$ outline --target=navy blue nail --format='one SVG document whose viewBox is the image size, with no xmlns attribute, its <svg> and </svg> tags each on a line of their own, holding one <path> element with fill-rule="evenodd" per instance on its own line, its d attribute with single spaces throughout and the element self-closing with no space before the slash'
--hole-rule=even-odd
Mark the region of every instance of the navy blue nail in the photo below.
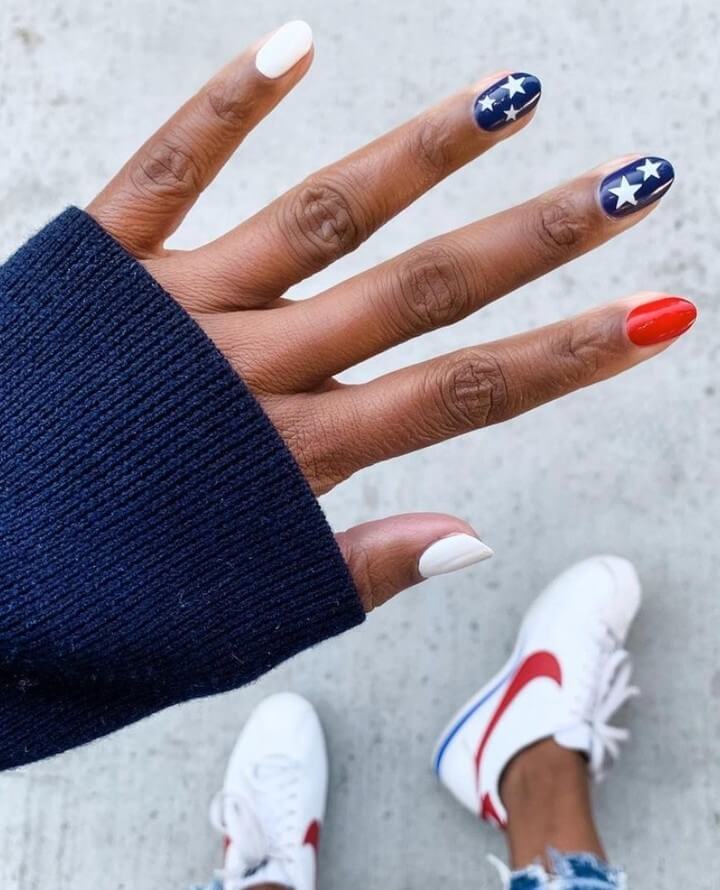
<svg viewBox="0 0 720 890">
<path fill-rule="evenodd" d="M 478 96 L 474 104 L 474 116 L 478 126 L 487 131 L 494 131 L 512 123 L 531 111 L 536 105 L 541 93 L 541 85 L 539 79 L 527 73 L 516 72 L 495 83 Z"/>
<path fill-rule="evenodd" d="M 672 164 L 663 158 L 653 157 L 645 157 L 632 162 L 609 175 L 601 182 L 599 190 L 600 202 L 605 212 L 613 217 L 623 217 L 646 207 L 661 198 L 668 190 L 674 179 L 674 170 Z"/>
</svg>

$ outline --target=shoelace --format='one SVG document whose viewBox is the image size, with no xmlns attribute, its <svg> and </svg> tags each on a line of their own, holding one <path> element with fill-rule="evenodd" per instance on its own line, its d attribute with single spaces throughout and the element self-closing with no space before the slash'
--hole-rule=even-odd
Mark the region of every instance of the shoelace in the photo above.
<svg viewBox="0 0 720 890">
<path fill-rule="evenodd" d="M 240 880 L 271 859 L 287 865 L 292 862 L 293 832 L 295 817 L 296 786 L 300 770 L 299 765 L 285 758 L 274 757 L 257 765 L 253 776 L 247 777 L 247 793 L 240 791 L 221 791 L 213 799 L 210 806 L 210 821 L 214 828 L 230 839 L 238 854 L 241 864 L 236 868 L 219 869 L 215 874 L 225 881 Z"/>
<path fill-rule="evenodd" d="M 618 647 L 605 661 L 598 683 L 599 694 L 590 721 L 591 738 L 590 757 L 590 767 L 597 781 L 604 777 L 604 768 L 607 761 L 614 762 L 619 755 L 620 745 L 630 737 L 629 730 L 611 725 L 609 721 L 616 712 L 631 699 L 641 694 L 638 688 L 630 684 L 632 673 L 632 664 L 629 652 Z"/>
<path fill-rule="evenodd" d="M 596 633 L 588 642 L 585 666 L 579 673 L 580 681 L 570 715 L 571 719 L 587 727 L 590 735 L 589 766 L 596 781 L 602 780 L 606 765 L 616 760 L 619 754 L 621 743 L 629 738 L 629 731 L 611 724 L 610 719 L 627 701 L 639 695 L 639 689 L 631 685 L 632 665 L 629 653 L 620 647 L 617 640 L 607 627 L 598 626 Z"/>
</svg>

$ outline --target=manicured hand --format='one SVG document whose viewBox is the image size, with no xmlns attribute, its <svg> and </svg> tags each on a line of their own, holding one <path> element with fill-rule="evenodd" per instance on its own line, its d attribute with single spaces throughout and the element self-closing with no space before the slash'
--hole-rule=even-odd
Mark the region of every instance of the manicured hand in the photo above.
<svg viewBox="0 0 720 890">
<path fill-rule="evenodd" d="M 308 300 L 284 301 L 286 290 L 357 247 L 384 223 L 448 175 L 522 129 L 536 113 L 541 83 L 529 73 L 496 72 L 336 163 L 319 171 L 217 240 L 192 251 L 170 251 L 163 245 L 244 138 L 304 76 L 313 61 L 310 27 L 295 21 L 264 38 L 215 76 L 146 143 L 87 209 L 197 321 L 256 395 L 316 493 L 322 494 L 364 467 L 509 418 L 572 391 L 615 375 L 660 352 L 695 321 L 695 307 L 683 299 L 655 293 L 636 294 L 535 331 L 448 354 L 359 385 L 341 385 L 333 376 L 375 354 L 464 317 L 531 280 L 596 247 L 643 219 L 673 182 L 673 167 L 660 157 L 630 156 L 608 163 L 523 204 L 431 240 Z M 367 523 L 337 536 L 367 610 L 422 578 L 474 562 L 491 554 L 469 525 L 454 517 L 420 513 Z"/>
</svg>

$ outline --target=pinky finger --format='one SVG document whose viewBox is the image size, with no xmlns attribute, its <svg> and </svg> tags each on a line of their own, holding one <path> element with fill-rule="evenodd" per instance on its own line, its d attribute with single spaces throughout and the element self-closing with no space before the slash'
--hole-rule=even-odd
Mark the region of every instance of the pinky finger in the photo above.
<svg viewBox="0 0 720 890">
<path fill-rule="evenodd" d="M 366 612 L 384 603 L 401 591 L 430 577 L 455 571 L 491 557 L 494 552 L 480 540 L 471 526 L 459 519 L 448 515 L 429 513 L 402 514 L 401 515 L 365 523 L 337 535 L 337 541 L 352 576 Z"/>
<path fill-rule="evenodd" d="M 694 305 L 683 298 L 653 293 L 641 293 L 555 324 L 506 339 L 463 350 L 388 374 L 365 384 L 342 388 L 327 394 L 336 423 L 345 436 L 334 446 L 343 457 L 348 475 L 369 464 L 416 450 L 467 432 L 507 420 L 550 401 L 623 372 L 663 351 L 693 324 L 696 314 Z"/>
</svg>

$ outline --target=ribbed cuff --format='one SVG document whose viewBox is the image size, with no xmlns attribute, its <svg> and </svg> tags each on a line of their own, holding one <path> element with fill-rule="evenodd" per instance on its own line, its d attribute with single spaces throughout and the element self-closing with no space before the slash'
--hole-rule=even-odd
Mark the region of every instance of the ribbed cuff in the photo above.
<svg viewBox="0 0 720 890">
<path fill-rule="evenodd" d="M 363 620 L 363 609 L 330 529 L 297 464 L 255 399 L 200 328 L 136 261 L 84 212 L 70 208 L 22 248 L 0 271 L 0 672 L 0 714 L 4 686 L 11 710 L 25 694 L 30 712 L 35 696 L 54 723 L 25 731 L 26 715 L 0 717 L 0 767 L 35 759 L 80 743 L 175 702 L 226 690 L 250 681 L 288 657 Z M 102 701 L 103 719 L 78 720 L 85 689 L 92 714 Z M 64 722 L 62 696 L 73 703 Z"/>
</svg>

